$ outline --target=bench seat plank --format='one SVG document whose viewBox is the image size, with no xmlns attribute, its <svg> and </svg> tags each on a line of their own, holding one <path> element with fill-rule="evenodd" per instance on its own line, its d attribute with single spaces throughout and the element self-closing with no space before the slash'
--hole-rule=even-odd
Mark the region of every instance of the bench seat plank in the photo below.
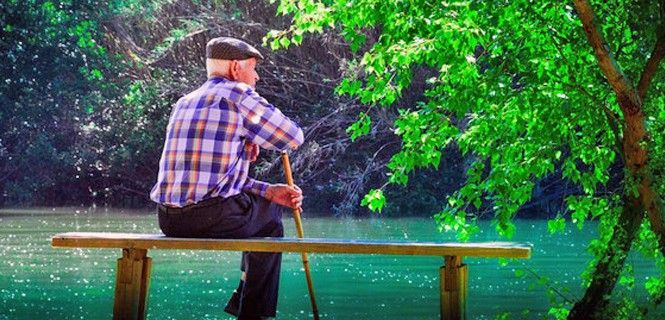
<svg viewBox="0 0 665 320">
<path fill-rule="evenodd" d="M 234 251 L 287 252 L 336 253 L 359 254 L 375 254 L 437 256 L 493 257 L 514 258 L 529 258 L 531 253 L 531 245 L 527 243 L 505 242 L 459 243 L 414 242 L 391 241 L 302 238 L 260 238 L 238 239 L 180 238 L 167 237 L 161 234 L 106 233 L 101 232 L 69 232 L 55 235 L 52 239 L 53 247 L 159 249 L 221 250 Z"/>
</svg>

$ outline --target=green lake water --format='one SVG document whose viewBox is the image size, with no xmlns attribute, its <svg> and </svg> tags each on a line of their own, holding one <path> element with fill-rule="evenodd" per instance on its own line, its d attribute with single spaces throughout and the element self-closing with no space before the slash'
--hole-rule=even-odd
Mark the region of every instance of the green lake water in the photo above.
<svg viewBox="0 0 665 320">
<path fill-rule="evenodd" d="M 94 212 L 58 209 L 60 210 L 0 211 L 0 319 L 110 319 L 112 314 L 116 259 L 122 254 L 119 249 L 56 249 L 50 247 L 50 237 L 58 232 L 77 231 L 102 231 L 148 233 L 159 232 L 155 216 L 144 212 L 120 213 L 98 209 Z M 438 269 L 443 263 L 442 258 L 396 256 L 311 254 L 310 261 L 317 298 L 322 319 L 439 319 Z M 541 319 L 547 315 L 549 304 L 545 286 L 538 284 L 534 277 L 517 278 L 514 270 L 526 268 L 554 281 L 557 289 L 570 298 L 576 298 L 582 294 L 580 275 L 590 257 L 585 248 L 595 233 L 595 226 L 590 222 L 584 230 L 571 229 L 564 234 L 550 235 L 546 232 L 546 221 L 536 220 L 517 221 L 517 234 L 513 240 L 529 242 L 534 245 L 531 260 L 512 260 L 502 267 L 497 259 L 465 259 L 469 267 L 468 319 L 492 319 L 505 312 L 510 312 L 513 319 Z M 148 254 L 153 258 L 148 315 L 148 319 L 232 319 L 221 310 L 239 280 L 240 252 L 230 252 L 175 250 L 150 250 Z M 433 221 L 424 218 L 382 219 L 355 219 L 309 218 L 305 216 L 303 223 L 306 236 L 317 237 L 359 239 L 383 239 L 413 241 L 454 241 L 454 234 L 439 234 Z M 283 259 L 277 319 L 311 319 L 308 294 L 299 254 L 285 253 Z M 638 288 L 633 291 L 636 300 L 641 301 L 647 297 L 641 283 L 657 274 L 654 265 L 637 254 L 631 254 L 629 259 L 634 265 Z M 500 241 L 489 222 L 482 222 L 482 231 L 473 241 Z M 285 234 L 291 237 L 295 236 L 293 221 L 285 214 Z M 649 311 L 650 317 L 665 319 L 665 308 Z"/>
</svg>

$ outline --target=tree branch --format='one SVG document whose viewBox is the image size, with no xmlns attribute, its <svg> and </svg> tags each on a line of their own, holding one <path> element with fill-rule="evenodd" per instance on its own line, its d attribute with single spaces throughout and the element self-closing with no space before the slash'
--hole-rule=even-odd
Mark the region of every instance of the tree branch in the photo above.
<svg viewBox="0 0 665 320">
<path fill-rule="evenodd" d="M 617 95 L 618 100 L 624 114 L 631 115 L 638 114 L 641 110 L 641 100 L 636 91 L 632 86 L 628 78 L 620 69 L 611 53 L 609 51 L 609 47 L 597 27 L 593 10 L 587 0 L 573 0 L 579 17 L 583 24 L 584 31 L 598 61 L 599 66 L 612 88 Z"/>
<path fill-rule="evenodd" d="M 642 110 L 642 93 L 646 94 L 650 82 L 664 53 L 660 53 L 661 47 L 665 46 L 663 42 L 663 31 L 659 32 L 659 39 L 652 55 L 648 62 L 640 82 L 645 81 L 639 95 L 619 68 L 608 50 L 608 46 L 599 31 L 595 23 L 593 10 L 587 0 L 574 0 L 575 6 L 582 21 L 587 38 L 599 62 L 599 66 L 615 92 L 626 122 L 624 129 L 624 153 L 626 157 L 626 167 L 636 179 L 640 202 L 646 211 L 653 231 L 659 238 L 660 251 L 665 255 L 665 224 L 663 220 L 662 204 L 652 184 L 653 179 L 648 163 L 648 152 L 641 144 L 647 135 Z M 661 20 L 665 20 L 665 0 L 661 0 Z"/>
<path fill-rule="evenodd" d="M 0 183 L 3 182 L 10 177 L 16 172 L 17 172 L 19 168 L 15 168 L 13 169 L 8 171 L 4 176 L 0 176 Z"/>
<path fill-rule="evenodd" d="M 623 153 L 619 127 L 621 123 L 620 122 L 617 115 L 612 111 L 601 101 L 582 86 L 577 79 L 573 71 L 574 67 L 570 64 L 561 47 L 561 43 L 556 40 L 559 39 L 567 40 L 559 35 L 553 28 L 550 28 L 553 43 L 560 55 L 562 60 L 565 62 L 568 67 L 568 75 L 573 84 L 564 84 L 581 92 L 593 101 L 606 115 L 608 123 L 615 136 L 615 148 L 618 154 L 624 157 Z"/>
<path fill-rule="evenodd" d="M 194 31 L 193 31 L 186 35 L 181 39 L 175 42 L 170 46 L 159 56 L 155 57 L 151 60 L 147 61 L 147 64 L 150 65 L 159 66 L 160 63 L 165 63 L 165 60 L 171 57 L 177 57 L 176 48 L 184 44 L 188 44 L 191 51 L 192 44 L 190 40 L 197 37 L 201 37 L 205 39 L 210 29 L 199 29 Z M 194 43 L 198 43 L 197 41 L 193 40 Z"/>
<path fill-rule="evenodd" d="M 130 54 L 130 57 L 133 53 L 136 56 L 143 58 L 147 56 L 148 52 L 147 50 L 137 45 L 129 33 L 122 24 L 119 19 L 113 19 L 108 22 L 108 24 L 126 47 Z"/>
<path fill-rule="evenodd" d="M 551 290 L 560 297 L 566 302 L 570 304 L 574 303 L 574 299 L 569 297 L 565 295 L 553 285 L 550 283 L 553 281 L 551 281 L 547 278 L 540 275 L 535 271 L 531 268 L 525 266 L 524 270 L 527 270 L 531 275 L 537 279 L 539 283 L 543 283 L 544 286 Z"/>
<path fill-rule="evenodd" d="M 647 215 L 651 224 L 651 228 L 658 238 L 661 252 L 665 257 L 665 223 L 663 219 L 663 204 L 658 193 L 654 189 L 653 182 L 653 175 L 649 167 L 644 167 L 644 177 L 638 187 L 640 195 L 640 199 L 647 212 Z M 661 22 L 659 31 L 657 35 L 658 38 L 651 56 L 646 64 L 638 85 L 638 91 L 641 99 L 645 98 L 650 84 L 653 77 L 657 71 L 660 63 L 665 56 L 665 26 L 665 0 L 661 0 Z"/>
<path fill-rule="evenodd" d="M 638 85 L 638 90 L 640 98 L 644 100 L 650 84 L 653 77 L 656 73 L 658 69 L 659 64 L 665 57 L 665 30 L 659 34 L 659 35 L 655 46 L 648 61 L 647 62 L 643 71 L 640 78 Z M 661 31 L 665 26 L 665 21 L 661 25 Z M 665 3 L 660 6 L 665 7 Z"/>
</svg>

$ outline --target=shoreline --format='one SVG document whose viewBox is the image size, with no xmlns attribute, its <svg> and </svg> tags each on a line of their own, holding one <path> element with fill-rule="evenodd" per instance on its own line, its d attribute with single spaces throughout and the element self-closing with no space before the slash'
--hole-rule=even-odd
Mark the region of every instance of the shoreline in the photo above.
<svg viewBox="0 0 665 320">
<path fill-rule="evenodd" d="M 25 208 L 21 207 L 9 208 L 0 208 L 0 217 L 5 216 L 44 215 L 44 216 L 59 215 L 130 215 L 148 216 L 156 214 L 155 209 L 145 208 L 127 208 L 105 207 L 71 207 L 65 206 L 63 207 L 31 207 Z M 351 219 L 365 220 L 378 219 L 398 220 L 401 219 L 420 219 L 429 220 L 433 219 L 434 211 L 429 215 L 405 215 L 401 216 L 391 215 L 390 216 L 379 214 L 352 216 L 335 216 L 331 214 L 320 213 L 316 214 L 304 214 L 303 219 L 314 218 Z M 546 221 L 550 219 L 544 217 L 516 217 L 515 220 L 530 221 Z M 477 219 L 480 221 L 490 221 L 491 217 Z M 284 218 L 291 217 L 285 211 Z M 304 212 L 312 212 L 314 211 L 305 209 Z"/>
</svg>

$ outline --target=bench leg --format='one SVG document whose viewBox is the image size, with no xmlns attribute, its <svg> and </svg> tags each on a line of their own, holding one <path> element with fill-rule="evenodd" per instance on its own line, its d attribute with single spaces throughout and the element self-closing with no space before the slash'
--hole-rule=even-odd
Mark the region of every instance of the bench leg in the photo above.
<svg viewBox="0 0 665 320">
<path fill-rule="evenodd" d="M 462 257 L 458 256 L 445 256 L 445 264 L 440 269 L 440 314 L 442 320 L 451 320 L 466 319 L 466 302 L 468 275 L 468 270 L 467 265 L 462 264 Z"/>
<path fill-rule="evenodd" d="M 116 286 L 115 291 L 113 318 L 124 320 L 145 319 L 147 307 L 147 296 L 150 280 L 151 267 L 152 263 L 151 258 L 147 257 L 147 250 L 141 249 L 123 249 L 123 257 L 117 260 Z"/>
</svg>

